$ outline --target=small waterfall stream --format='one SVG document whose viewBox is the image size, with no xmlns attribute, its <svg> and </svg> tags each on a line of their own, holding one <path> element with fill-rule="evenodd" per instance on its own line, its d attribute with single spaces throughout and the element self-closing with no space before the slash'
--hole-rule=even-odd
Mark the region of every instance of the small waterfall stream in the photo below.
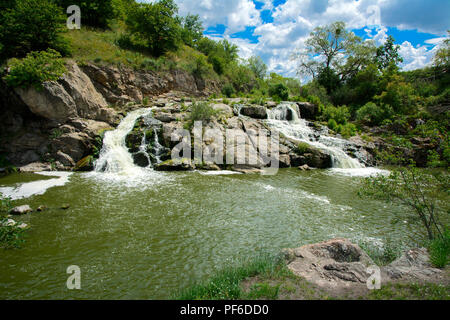
<svg viewBox="0 0 450 320">
<path fill-rule="evenodd" d="M 132 130 L 138 118 L 150 113 L 152 109 L 140 109 L 131 112 L 122 120 L 116 130 L 107 132 L 106 131 L 103 143 L 103 147 L 101 151 L 99 159 L 95 163 L 95 172 L 114 173 L 123 173 L 125 174 L 131 172 L 137 168 L 137 167 L 134 163 L 132 156 L 126 146 L 126 137 Z"/>
<path fill-rule="evenodd" d="M 352 169 L 364 168 L 364 165 L 360 163 L 357 159 L 352 158 L 344 152 L 344 146 L 349 143 L 342 139 L 337 138 L 317 133 L 313 129 L 309 127 L 304 119 L 300 119 L 298 107 L 296 104 L 283 103 L 268 112 L 269 119 L 268 124 L 271 128 L 278 131 L 287 137 L 299 142 L 304 142 L 324 151 L 332 156 L 333 168 Z"/>
</svg>

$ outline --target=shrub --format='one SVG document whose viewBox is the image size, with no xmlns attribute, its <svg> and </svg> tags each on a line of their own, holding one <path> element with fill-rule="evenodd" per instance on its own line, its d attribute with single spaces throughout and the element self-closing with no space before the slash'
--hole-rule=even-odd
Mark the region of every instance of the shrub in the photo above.
<svg viewBox="0 0 450 320">
<path fill-rule="evenodd" d="M 269 88 L 269 95 L 273 98 L 277 100 L 281 100 L 286 101 L 289 99 L 289 90 L 286 85 L 285 85 L 282 83 L 277 83 L 279 84 L 271 85 Z"/>
<path fill-rule="evenodd" d="M 328 124 L 328 128 L 336 132 L 337 132 L 338 125 L 336 121 L 333 119 L 329 119 Z"/>
<path fill-rule="evenodd" d="M 351 123 L 348 123 L 344 125 L 338 125 L 337 132 L 341 134 L 344 138 L 349 138 L 357 134 L 357 129 L 355 125 Z"/>
<path fill-rule="evenodd" d="M 25 231 L 24 229 L 20 228 L 16 225 L 7 225 L 8 219 L 0 219 L 0 248 L 7 249 L 20 248 L 24 241 L 24 237 Z"/>
<path fill-rule="evenodd" d="M 217 115 L 217 113 L 212 107 L 209 103 L 205 102 L 194 102 L 191 107 L 191 112 L 188 119 L 188 124 L 189 128 L 193 128 L 194 122 L 198 121 L 202 121 L 204 123 L 210 121 L 213 117 Z"/>
<path fill-rule="evenodd" d="M 337 124 L 346 124 L 350 117 L 350 113 L 348 108 L 345 106 L 339 107 L 335 107 L 331 105 L 329 105 L 322 108 L 321 113 L 321 119 L 325 121 L 330 121 L 328 120 L 333 119 L 335 120 Z"/>
<path fill-rule="evenodd" d="M 7 213 L 11 210 L 12 206 L 11 203 L 11 199 L 7 197 L 3 196 L 2 192 L 1 194 L 0 192 L 0 218 L 3 216 L 7 215 Z"/>
<path fill-rule="evenodd" d="M 60 51 L 64 55 L 70 54 L 70 48 L 68 42 L 61 37 L 61 32 L 65 31 L 66 16 L 63 14 L 63 10 L 50 0 L 19 0 L 12 9 L 2 10 L 0 21 L 0 41 L 2 48 L 0 56 L 3 60 L 12 57 L 23 57 L 28 53 L 32 51 L 41 51 L 50 48 Z"/>
<path fill-rule="evenodd" d="M 400 248 L 394 246 L 390 240 L 385 240 L 382 247 L 378 246 L 372 243 L 366 242 L 362 242 L 358 244 L 369 256 L 378 266 L 385 266 L 391 263 L 400 256 L 401 252 Z"/>
<path fill-rule="evenodd" d="M 450 258 L 450 231 L 447 229 L 443 236 L 443 237 L 433 240 L 429 242 L 428 247 L 430 255 L 430 260 L 433 265 L 438 268 L 445 268 L 449 262 Z"/>
<path fill-rule="evenodd" d="M 48 49 L 47 51 L 35 52 L 31 52 L 23 59 L 12 59 L 9 64 L 10 68 L 10 72 L 3 78 L 10 87 L 20 87 L 25 88 L 32 86 L 39 90 L 42 88 L 42 83 L 46 81 L 54 81 L 59 79 L 65 71 L 64 61 L 59 53 L 52 49 Z"/>
<path fill-rule="evenodd" d="M 390 106 L 385 105 L 377 106 L 374 102 L 369 102 L 358 110 L 356 113 L 356 119 L 361 122 L 371 125 L 377 125 L 381 124 L 384 120 L 388 119 L 392 116 L 393 112 Z"/>
<path fill-rule="evenodd" d="M 311 150 L 311 146 L 308 143 L 302 142 L 300 143 L 299 143 L 296 149 L 296 153 L 300 155 L 302 155 L 309 152 Z"/>
<path fill-rule="evenodd" d="M 432 241 L 436 239 L 445 239 L 445 231 L 447 230 L 442 219 L 448 210 L 446 206 L 447 201 L 441 202 L 439 199 L 440 195 L 447 196 L 442 192 L 448 192 L 449 178 L 447 173 L 442 174 L 437 172 L 430 173 L 419 170 L 412 166 L 392 170 L 389 176 L 380 175 L 364 179 L 359 195 L 391 203 L 398 203 L 403 205 L 410 210 L 404 210 L 403 216 L 399 217 L 396 221 L 400 221 L 406 218 L 413 223 L 420 223 L 423 227 L 427 238 Z"/>
<path fill-rule="evenodd" d="M 224 85 L 222 89 L 222 92 L 226 97 L 231 98 L 233 94 L 237 93 L 236 92 L 232 84 L 228 83 Z"/>
</svg>

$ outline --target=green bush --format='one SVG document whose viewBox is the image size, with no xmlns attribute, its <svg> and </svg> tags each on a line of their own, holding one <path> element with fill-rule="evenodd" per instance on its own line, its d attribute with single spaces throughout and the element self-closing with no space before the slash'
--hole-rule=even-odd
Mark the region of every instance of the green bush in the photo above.
<svg viewBox="0 0 450 320">
<path fill-rule="evenodd" d="M 366 242 L 362 242 L 358 244 L 369 256 L 378 266 L 385 266 L 391 263 L 399 257 L 401 253 L 401 249 L 393 244 L 389 239 L 383 242 L 383 246 L 378 246 L 372 243 Z"/>
<path fill-rule="evenodd" d="M 12 59 L 9 63 L 10 71 L 4 78 L 5 82 L 12 87 L 17 87 L 26 88 L 32 86 L 39 90 L 42 88 L 42 83 L 46 81 L 55 81 L 59 79 L 66 70 L 63 59 L 59 53 L 52 49 L 48 49 L 47 51 L 36 52 L 32 52 L 22 59 Z"/>
<path fill-rule="evenodd" d="M 378 106 L 373 102 L 369 102 L 358 110 L 356 113 L 356 120 L 369 125 L 380 125 L 384 120 L 389 119 L 392 115 L 392 109 L 388 106 L 384 105 Z"/>
<path fill-rule="evenodd" d="M 302 142 L 300 143 L 299 143 L 296 149 L 296 153 L 300 155 L 302 155 L 309 152 L 311 150 L 311 146 L 308 143 Z"/>
<path fill-rule="evenodd" d="M 329 119 L 328 122 L 328 128 L 336 132 L 337 132 L 338 126 L 337 122 L 333 119 Z"/>
<path fill-rule="evenodd" d="M 330 121 L 328 120 L 333 119 L 335 120 L 337 124 L 346 124 L 350 117 L 350 113 L 348 107 L 344 106 L 339 107 L 335 107 L 331 105 L 329 105 L 322 108 L 321 112 L 321 116 L 320 116 L 323 121 Z"/>
<path fill-rule="evenodd" d="M 269 88 L 269 95 L 273 98 L 277 100 L 286 101 L 289 99 L 289 90 L 287 86 L 282 83 L 277 83 L 279 84 L 271 85 Z"/>
<path fill-rule="evenodd" d="M 228 83 L 224 85 L 222 89 L 222 92 L 226 97 L 231 98 L 236 92 L 232 84 Z"/>
<path fill-rule="evenodd" d="M 217 115 L 217 111 L 213 109 L 211 105 L 209 103 L 205 102 L 194 102 L 191 107 L 191 112 L 188 118 L 188 128 L 192 128 L 194 124 L 194 122 L 199 121 L 203 121 L 201 122 L 206 123 L 210 121 L 213 117 Z"/>
<path fill-rule="evenodd" d="M 20 248 L 24 242 L 24 238 L 25 230 L 16 226 L 18 225 L 10 226 L 6 225 L 8 219 L 0 219 L 0 248 L 7 249 Z"/>
<path fill-rule="evenodd" d="M 32 51 L 42 51 L 51 48 L 60 52 L 64 55 L 70 54 L 70 47 L 67 41 L 61 37 L 61 33 L 66 30 L 65 25 L 67 17 L 63 14 L 63 10 L 50 0 L 18 0 L 12 9 L 3 10 L 0 14 L 0 42 L 2 45 L 2 50 L 0 53 L 0 58 L 5 59 L 13 57 L 23 57 L 28 53 Z"/>
<path fill-rule="evenodd" d="M 125 22 L 128 30 L 128 41 L 134 45 L 143 46 L 151 53 L 156 56 L 160 56 L 169 51 L 175 51 L 181 42 L 181 27 L 179 19 L 176 16 L 178 9 L 173 0 L 161 0 L 155 3 L 140 3 L 131 7 Z M 126 41 L 122 40 L 123 41 L 118 43 L 123 45 Z"/>
<path fill-rule="evenodd" d="M 430 260 L 433 265 L 438 268 L 445 268 L 448 264 L 450 260 L 450 231 L 447 229 L 443 236 L 435 239 L 429 242 L 428 247 L 430 255 Z"/>
<path fill-rule="evenodd" d="M 345 138 L 349 138 L 357 134 L 357 130 L 356 126 L 352 123 L 348 123 L 344 125 L 341 124 L 337 126 L 337 132 L 343 136 Z"/>
</svg>

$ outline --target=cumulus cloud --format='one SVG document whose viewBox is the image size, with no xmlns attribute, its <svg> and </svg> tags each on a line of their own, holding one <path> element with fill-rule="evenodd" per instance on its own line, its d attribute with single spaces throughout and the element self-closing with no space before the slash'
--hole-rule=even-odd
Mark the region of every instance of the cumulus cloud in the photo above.
<svg viewBox="0 0 450 320">
<path fill-rule="evenodd" d="M 396 27 L 400 29 L 412 29 L 422 32 L 429 32 L 436 34 L 436 38 L 428 40 L 423 45 L 415 47 L 408 41 L 402 43 L 400 52 L 405 61 L 402 67 L 406 70 L 423 67 L 430 62 L 438 44 L 443 38 L 450 19 L 450 0 L 435 0 L 431 1 L 421 0 L 288 0 L 275 8 L 272 0 L 257 0 L 264 5 L 258 10 L 252 0 L 229 0 L 225 1 L 205 0 L 177 0 L 181 16 L 190 13 L 199 14 L 206 28 L 221 24 L 226 25 L 226 30 L 223 36 L 239 46 L 241 55 L 246 58 L 252 55 L 260 55 L 268 65 L 269 70 L 291 76 L 295 76 L 296 63 L 291 59 L 292 53 L 302 48 L 309 34 L 315 27 L 328 24 L 335 21 L 345 21 L 349 29 L 359 29 L 364 28 L 368 37 L 374 40 L 377 45 L 381 45 L 386 41 L 388 34 L 388 27 Z M 229 37 L 234 33 L 245 30 L 249 26 L 254 28 L 254 35 L 258 37 L 258 43 L 252 43 L 248 40 Z M 264 24 L 259 13 L 264 10 L 271 10 L 273 22 Z"/>
</svg>

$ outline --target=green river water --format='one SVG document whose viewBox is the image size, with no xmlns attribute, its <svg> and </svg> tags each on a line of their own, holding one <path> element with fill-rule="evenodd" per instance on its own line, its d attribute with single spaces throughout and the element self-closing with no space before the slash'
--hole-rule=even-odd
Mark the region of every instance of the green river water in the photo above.
<svg viewBox="0 0 450 320">
<path fill-rule="evenodd" d="M 388 237 L 399 244 L 407 239 L 408 225 L 404 222 L 394 227 L 390 220 L 401 208 L 378 202 L 358 199 L 357 193 L 359 177 L 349 176 L 330 170 L 303 172 L 296 169 L 284 169 L 274 176 L 248 175 L 206 175 L 199 172 L 181 173 L 161 173 L 151 172 L 133 177 L 115 177 L 100 173 L 73 173 L 65 185 L 49 188 L 42 194 L 14 201 L 14 205 L 28 204 L 34 208 L 44 204 L 50 209 L 17 218 L 31 226 L 23 248 L 16 250 L 1 250 L 0 255 L 0 299 L 165 299 L 193 281 L 204 280 L 216 271 L 242 258 L 254 256 L 260 252 L 278 252 L 284 248 L 340 237 L 380 244 Z M 17 174 L 0 179 L 0 186 L 9 187 L 26 182 L 44 184 L 57 178 L 38 175 Z M 82 290 L 68 291 L 66 268 L 74 264 L 81 268 Z M 70 204 L 69 210 L 58 209 L 64 204 Z"/>
</svg>

